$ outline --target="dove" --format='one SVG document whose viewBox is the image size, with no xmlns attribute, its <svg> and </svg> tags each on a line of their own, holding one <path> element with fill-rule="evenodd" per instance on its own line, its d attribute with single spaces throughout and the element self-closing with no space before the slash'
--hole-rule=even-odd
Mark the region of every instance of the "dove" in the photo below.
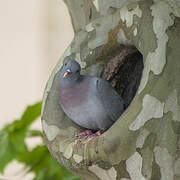
<svg viewBox="0 0 180 180">
<path fill-rule="evenodd" d="M 113 88 L 109 82 L 101 78 L 95 76 L 81 75 L 81 67 L 79 63 L 75 60 L 68 60 L 63 66 L 60 71 L 59 84 L 59 103 L 61 107 L 67 116 L 73 121 L 80 126 L 87 129 L 87 130 L 76 135 L 76 137 L 82 138 L 84 136 L 92 138 L 101 134 L 106 130 L 110 128 L 115 121 L 120 117 L 123 112 L 125 108 L 124 101 L 118 93 Z"/>
</svg>

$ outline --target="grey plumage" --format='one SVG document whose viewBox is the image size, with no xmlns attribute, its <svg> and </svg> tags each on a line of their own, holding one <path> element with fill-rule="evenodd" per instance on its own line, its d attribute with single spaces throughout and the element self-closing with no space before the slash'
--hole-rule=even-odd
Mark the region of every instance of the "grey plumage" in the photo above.
<svg viewBox="0 0 180 180">
<path fill-rule="evenodd" d="M 70 60 L 65 64 L 61 70 L 59 81 L 59 90 L 60 104 L 66 115 L 70 118 L 76 123 L 81 126 L 88 129 L 97 130 L 101 129 L 104 130 L 108 129 L 120 116 L 124 110 L 124 101 L 119 95 L 112 87 L 109 82 L 100 78 L 92 76 L 88 76 L 80 75 L 80 71 L 81 69 L 79 63 L 74 60 Z"/>
</svg>

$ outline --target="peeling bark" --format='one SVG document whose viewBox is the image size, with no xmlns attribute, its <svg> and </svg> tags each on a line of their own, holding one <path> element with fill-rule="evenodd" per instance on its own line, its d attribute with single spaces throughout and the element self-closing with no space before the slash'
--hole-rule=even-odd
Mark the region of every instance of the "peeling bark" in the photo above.
<svg viewBox="0 0 180 180">
<path fill-rule="evenodd" d="M 42 122 L 45 141 L 53 157 L 60 163 L 79 175 L 82 179 L 89 180 L 110 180 L 150 180 L 154 179 L 159 180 L 180 180 L 180 174 L 180 79 L 180 53 L 179 49 L 180 45 L 180 2 L 177 0 L 168 0 L 164 1 L 158 0 L 149 1 L 115 0 L 65 0 L 70 12 L 75 33 L 74 39 L 61 58 L 53 72 L 47 84 L 44 95 L 42 113 Z M 98 137 L 90 139 L 83 139 L 79 140 L 74 138 L 74 134 L 82 130 L 82 129 L 72 122 L 63 112 L 58 103 L 58 75 L 64 61 L 70 58 L 76 58 L 83 68 L 82 73 L 91 75 L 102 76 L 107 79 L 111 73 L 114 78 L 111 82 L 122 84 L 125 77 L 121 78 L 113 76 L 116 71 L 116 66 L 113 70 L 113 61 L 120 69 L 119 61 L 128 57 L 120 58 L 122 52 L 121 45 L 129 47 L 135 46 L 143 56 L 144 67 L 140 84 L 134 98 L 124 113 L 105 133 Z M 119 93 L 126 92 L 125 97 L 130 95 L 124 86 L 119 86 Z M 130 84 L 132 87 L 133 80 L 126 84 Z M 134 73 L 136 81 L 138 74 Z M 143 69 L 138 68 L 137 73 Z M 127 75 L 132 74 L 129 71 Z M 125 71 L 121 75 L 125 75 Z"/>
</svg>

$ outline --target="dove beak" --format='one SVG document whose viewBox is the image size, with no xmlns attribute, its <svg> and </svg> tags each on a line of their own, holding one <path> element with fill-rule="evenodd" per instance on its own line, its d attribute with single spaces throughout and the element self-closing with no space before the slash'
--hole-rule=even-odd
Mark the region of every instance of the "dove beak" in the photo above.
<svg viewBox="0 0 180 180">
<path fill-rule="evenodd" d="M 67 69 L 63 76 L 64 78 L 69 74 L 72 72 L 68 69 Z"/>
</svg>

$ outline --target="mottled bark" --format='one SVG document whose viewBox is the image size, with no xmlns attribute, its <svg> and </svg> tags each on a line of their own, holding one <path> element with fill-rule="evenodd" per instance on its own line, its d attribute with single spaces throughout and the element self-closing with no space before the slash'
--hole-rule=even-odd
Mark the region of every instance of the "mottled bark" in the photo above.
<svg viewBox="0 0 180 180">
<path fill-rule="evenodd" d="M 74 39 L 61 58 L 48 81 L 43 100 L 42 121 L 45 141 L 53 157 L 59 162 L 76 173 L 84 180 L 146 180 L 180 180 L 180 49 L 180 2 L 177 0 L 168 0 L 164 1 L 158 0 L 149 1 L 113 0 L 65 0 L 72 18 L 75 35 Z M 108 63 L 122 54 L 121 45 L 131 46 L 135 46 L 143 56 L 144 68 L 140 84 L 133 100 L 124 113 L 114 125 L 101 136 L 87 140 L 88 139 L 76 140 L 73 135 L 82 129 L 74 124 L 63 112 L 59 105 L 58 98 L 58 75 L 64 61 L 70 58 L 76 58 L 83 68 L 83 73 L 101 76 L 108 68 Z M 135 80 L 129 80 L 127 84 L 131 84 L 135 81 L 137 82 L 133 87 L 138 84 L 138 73 L 134 73 Z M 128 96 L 130 91 L 125 90 L 124 86 L 117 86 Z M 125 78 L 123 71 L 119 80 L 120 84 Z M 134 66 L 142 67 L 142 64 Z M 142 68 L 138 68 L 140 72 Z M 127 75 L 132 73 L 129 71 Z"/>
</svg>

